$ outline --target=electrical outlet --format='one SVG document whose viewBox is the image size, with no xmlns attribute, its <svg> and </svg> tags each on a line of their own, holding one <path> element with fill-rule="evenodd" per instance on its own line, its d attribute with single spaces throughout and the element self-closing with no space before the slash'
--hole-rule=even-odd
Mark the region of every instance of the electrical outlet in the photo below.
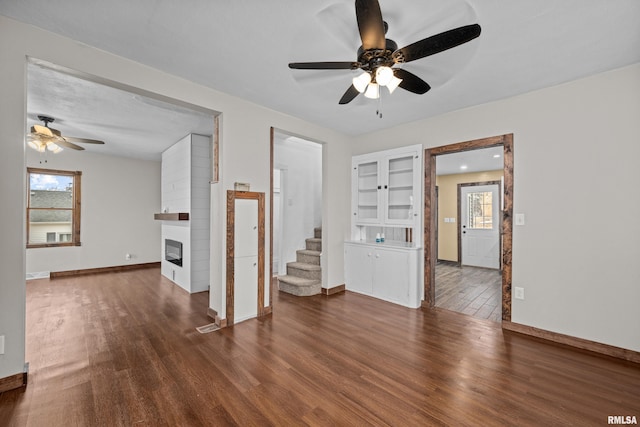
<svg viewBox="0 0 640 427">
<path fill-rule="evenodd" d="M 0 355 L 3 355 L 5 352 L 5 337 L 4 335 L 0 335 Z"/>
<path fill-rule="evenodd" d="M 524 288 L 520 287 L 516 287 L 514 288 L 515 292 L 515 299 L 524 300 L 525 298 L 524 292 Z"/>
</svg>

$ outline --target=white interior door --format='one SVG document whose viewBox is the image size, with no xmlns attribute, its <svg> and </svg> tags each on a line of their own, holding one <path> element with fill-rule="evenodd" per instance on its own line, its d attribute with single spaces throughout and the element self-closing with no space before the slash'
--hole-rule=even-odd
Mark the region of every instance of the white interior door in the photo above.
<svg viewBox="0 0 640 427">
<path fill-rule="evenodd" d="M 499 209 L 499 184 L 494 184 L 475 186 L 462 186 L 461 191 L 461 243 L 462 265 L 474 266 L 498 269 L 499 265 L 500 234 Z"/>
<path fill-rule="evenodd" d="M 234 244 L 234 324 L 250 318 L 257 317 L 258 311 L 258 264 L 258 201 L 253 199 L 235 199 Z"/>
</svg>

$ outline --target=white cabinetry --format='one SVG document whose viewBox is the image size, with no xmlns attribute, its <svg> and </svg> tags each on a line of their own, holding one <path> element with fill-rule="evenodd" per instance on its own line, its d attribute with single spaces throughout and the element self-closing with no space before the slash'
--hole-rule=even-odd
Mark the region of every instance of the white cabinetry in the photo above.
<svg viewBox="0 0 640 427">
<path fill-rule="evenodd" d="M 258 316 L 258 201 L 251 199 L 235 199 L 234 241 L 234 324 Z"/>
<path fill-rule="evenodd" d="M 423 289 L 421 246 L 422 242 L 422 145 L 404 147 L 352 157 L 352 226 L 351 241 L 345 242 L 345 289 L 417 309 L 421 304 Z M 385 242 L 376 242 L 376 237 L 386 235 Z"/>
<path fill-rule="evenodd" d="M 345 242 L 345 273 L 346 289 L 355 292 L 371 296 L 394 303 L 413 308 L 419 308 L 421 302 L 420 271 L 419 264 L 421 257 L 421 248 L 412 247 L 388 246 L 384 244 L 379 244 L 356 242 Z"/>
<path fill-rule="evenodd" d="M 421 199 L 421 169 L 422 149 L 420 145 L 416 145 L 403 148 L 356 156 L 352 160 L 352 213 L 355 225 L 368 225 L 414 227 L 419 226 Z"/>
</svg>

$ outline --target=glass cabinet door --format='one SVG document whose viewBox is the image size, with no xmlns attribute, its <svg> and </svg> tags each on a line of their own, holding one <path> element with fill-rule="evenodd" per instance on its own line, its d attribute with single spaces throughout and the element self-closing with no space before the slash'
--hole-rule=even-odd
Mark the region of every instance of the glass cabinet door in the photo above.
<svg viewBox="0 0 640 427">
<path fill-rule="evenodd" d="M 415 171 L 413 154 L 408 154 L 401 157 L 391 157 L 386 160 L 388 182 L 386 188 L 387 199 L 385 217 L 385 222 L 391 224 L 412 224 L 414 221 L 414 177 Z M 420 208 L 416 205 L 415 208 Z"/>
<path fill-rule="evenodd" d="M 357 179 L 356 183 L 357 187 L 357 195 L 356 216 L 358 222 L 367 223 L 375 223 L 379 221 L 379 197 L 380 193 L 379 188 L 379 164 L 377 160 L 367 162 L 358 164 L 356 168 Z"/>
</svg>

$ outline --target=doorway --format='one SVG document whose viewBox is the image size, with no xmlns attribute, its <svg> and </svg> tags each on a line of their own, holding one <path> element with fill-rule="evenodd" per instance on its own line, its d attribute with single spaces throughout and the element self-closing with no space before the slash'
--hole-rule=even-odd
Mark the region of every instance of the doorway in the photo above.
<svg viewBox="0 0 640 427">
<path fill-rule="evenodd" d="M 322 171 L 323 145 L 313 141 L 272 129 L 271 140 L 271 200 L 270 204 L 271 214 L 271 272 L 273 288 L 279 287 L 276 283 L 288 282 L 289 287 L 302 283 L 294 278 L 296 277 L 313 280 L 318 287 L 321 279 L 321 244 L 323 176 Z M 287 281 L 289 276 L 293 276 L 292 282 Z"/>
<path fill-rule="evenodd" d="M 513 176 L 513 134 L 463 142 L 425 150 L 425 190 L 426 194 L 425 213 L 425 220 L 428 224 L 425 228 L 425 292 L 423 306 L 431 308 L 436 307 L 436 269 L 438 258 L 434 255 L 442 256 L 442 251 L 436 252 L 436 223 L 437 213 L 434 208 L 438 206 L 436 196 L 436 157 L 447 154 L 470 152 L 474 150 L 493 147 L 502 147 L 501 151 L 503 158 L 503 190 L 504 194 L 500 220 L 500 247 L 499 252 L 502 265 L 502 274 L 500 280 L 501 293 L 500 304 L 500 318 L 504 321 L 511 321 L 511 258 L 512 236 Z M 452 224 L 460 222 L 460 217 L 454 218 L 443 215 L 441 210 L 441 227 L 443 222 Z"/>
</svg>

